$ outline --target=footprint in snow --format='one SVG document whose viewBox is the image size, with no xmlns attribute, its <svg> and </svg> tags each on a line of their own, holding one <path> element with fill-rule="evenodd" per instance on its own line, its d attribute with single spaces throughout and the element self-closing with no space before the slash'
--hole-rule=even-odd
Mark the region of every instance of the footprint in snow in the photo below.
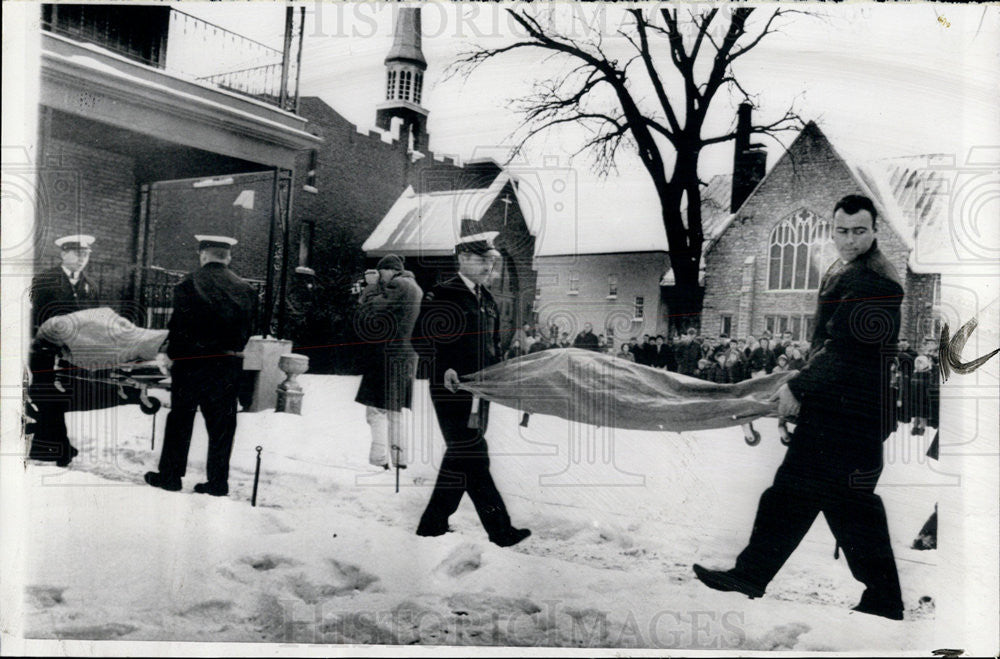
<svg viewBox="0 0 1000 659">
<path fill-rule="evenodd" d="M 482 551 L 477 545 L 470 543 L 465 543 L 452 550 L 449 554 L 435 569 L 436 572 L 452 577 L 458 577 L 481 568 Z"/>
<path fill-rule="evenodd" d="M 278 555 L 267 554 L 260 556 L 250 556 L 240 559 L 241 562 L 251 566 L 255 571 L 269 571 L 282 566 L 298 566 L 299 562 L 289 557 Z"/>
<path fill-rule="evenodd" d="M 138 628 L 132 625 L 120 623 L 106 623 L 106 624 L 57 628 L 54 632 L 55 638 L 62 640 L 111 640 L 135 632 Z"/>
<path fill-rule="evenodd" d="M 26 595 L 31 604 L 38 608 L 50 608 L 64 603 L 63 594 L 66 589 L 65 587 L 41 586 L 29 586 L 26 590 Z"/>
</svg>

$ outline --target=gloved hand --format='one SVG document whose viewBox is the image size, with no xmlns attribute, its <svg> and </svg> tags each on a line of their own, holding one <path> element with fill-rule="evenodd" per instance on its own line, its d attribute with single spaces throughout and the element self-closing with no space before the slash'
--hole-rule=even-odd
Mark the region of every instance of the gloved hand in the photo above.
<svg viewBox="0 0 1000 659">
<path fill-rule="evenodd" d="M 161 352 L 156 355 L 155 363 L 163 375 L 170 375 L 170 371 L 173 362 L 166 354 Z"/>
</svg>

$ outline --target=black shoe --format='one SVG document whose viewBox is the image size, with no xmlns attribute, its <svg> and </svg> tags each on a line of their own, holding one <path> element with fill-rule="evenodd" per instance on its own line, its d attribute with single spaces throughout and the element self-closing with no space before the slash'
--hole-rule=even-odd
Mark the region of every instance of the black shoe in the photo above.
<svg viewBox="0 0 1000 659">
<path fill-rule="evenodd" d="M 870 590 L 866 589 L 857 605 L 851 610 L 859 612 L 883 617 L 894 620 L 903 620 L 903 611 L 902 602 L 898 600 L 892 604 L 888 604 L 876 596 L 872 596 Z"/>
<path fill-rule="evenodd" d="M 152 471 L 145 473 L 144 478 L 145 482 L 151 486 L 160 488 L 169 491 L 180 491 L 182 486 L 180 477 L 170 478 L 161 473 Z"/>
<path fill-rule="evenodd" d="M 530 529 L 520 529 L 511 527 L 500 534 L 490 536 L 490 541 L 501 547 L 509 547 L 517 544 L 531 535 Z"/>
<path fill-rule="evenodd" d="M 904 619 L 902 608 L 890 607 L 884 607 L 874 606 L 863 602 L 852 608 L 853 611 L 884 617 L 893 620 L 900 621 Z"/>
<path fill-rule="evenodd" d="M 444 525 L 432 524 L 426 524 L 422 522 L 418 526 L 416 533 L 418 536 L 427 537 L 437 537 L 453 531 L 453 529 L 445 523 Z"/>
<path fill-rule="evenodd" d="M 27 456 L 31 459 L 46 462 L 53 462 L 60 467 L 65 467 L 69 465 L 73 458 L 78 452 L 74 449 L 71 451 L 56 449 L 52 450 L 40 449 L 36 449 L 33 447 Z"/>
<path fill-rule="evenodd" d="M 218 485 L 206 482 L 207 483 L 199 483 L 194 486 L 194 492 L 199 493 L 208 494 L 214 496 L 228 496 L 228 484 Z"/>
<path fill-rule="evenodd" d="M 736 574 L 734 570 L 726 571 L 709 570 L 698 564 L 694 564 L 693 568 L 697 578 L 710 588 L 726 592 L 739 592 L 752 599 L 761 597 L 764 593 L 764 589 L 753 584 Z"/>
</svg>

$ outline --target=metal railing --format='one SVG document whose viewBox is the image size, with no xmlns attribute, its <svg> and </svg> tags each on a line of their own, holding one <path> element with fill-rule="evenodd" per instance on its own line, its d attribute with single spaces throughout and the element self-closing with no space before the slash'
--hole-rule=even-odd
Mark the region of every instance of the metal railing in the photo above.
<svg viewBox="0 0 1000 659">
<path fill-rule="evenodd" d="M 172 7 L 150 6 L 123 6 L 43 4 L 42 26 L 44 30 L 97 45 L 144 64 L 245 95 L 295 112 L 299 63 L 294 51 L 301 45 L 290 48 L 287 59 L 283 51 Z M 300 41 L 302 36 L 301 23 L 305 13 L 296 12 L 299 23 L 292 33 Z M 280 26 L 275 38 L 280 45 L 282 37 Z"/>
<path fill-rule="evenodd" d="M 146 267 L 105 261 L 89 263 L 83 272 L 98 292 L 100 305 L 109 307 L 141 327 L 152 329 L 166 329 L 173 309 L 173 289 L 188 273 L 155 267 Z M 267 334 L 264 300 L 266 281 L 252 279 L 243 279 L 255 289 L 258 301 L 252 324 L 252 334 Z M 55 267 L 59 262 L 52 260 L 48 267 Z"/>
</svg>

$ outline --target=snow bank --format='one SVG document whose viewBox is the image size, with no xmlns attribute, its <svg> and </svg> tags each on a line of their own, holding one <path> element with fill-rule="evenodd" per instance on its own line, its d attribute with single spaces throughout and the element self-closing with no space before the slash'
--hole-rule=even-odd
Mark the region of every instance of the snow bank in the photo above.
<svg viewBox="0 0 1000 659">
<path fill-rule="evenodd" d="M 942 478 L 922 456 L 929 438 L 911 437 L 905 427 L 887 444 L 893 448 L 879 491 L 885 500 L 908 612 L 902 623 L 850 612 L 862 590 L 842 560 L 833 559 L 834 541 L 823 520 L 817 522 L 761 600 L 708 590 L 693 578 L 691 563 L 728 568 L 747 539 L 759 495 L 768 485 L 784 453 L 773 420 L 758 423 L 765 440 L 757 447 L 746 446 L 739 428 L 691 433 L 625 431 L 576 426 L 552 417 L 534 416 L 524 429 L 517 411 L 494 405 L 488 434 L 493 472 L 516 525 L 531 528 L 534 535 L 512 549 L 489 544 L 467 497 L 451 522 L 454 531 L 436 539 L 415 536 L 414 529 L 429 495 L 444 447 L 422 382 L 418 383 L 414 412 L 404 416 L 413 437 L 409 463 L 396 494 L 393 473 L 367 466 L 368 437 L 363 408 L 353 402 L 359 378 L 305 375 L 303 416 L 269 413 L 240 414 L 228 498 L 195 495 L 190 488 L 203 479 L 206 439 L 202 421 L 197 421 L 183 492 L 171 493 L 142 485 L 142 473 L 156 468 L 166 413 L 156 415 L 156 449 L 151 451 L 152 420 L 134 406 L 69 415 L 70 431 L 82 453 L 69 469 L 33 463 L 29 467 L 26 633 L 34 639 L 594 647 L 749 650 L 928 651 L 936 638 L 937 552 L 917 552 L 908 546 L 933 509 Z M 249 506 L 257 445 L 263 449 L 258 507 Z"/>
</svg>

